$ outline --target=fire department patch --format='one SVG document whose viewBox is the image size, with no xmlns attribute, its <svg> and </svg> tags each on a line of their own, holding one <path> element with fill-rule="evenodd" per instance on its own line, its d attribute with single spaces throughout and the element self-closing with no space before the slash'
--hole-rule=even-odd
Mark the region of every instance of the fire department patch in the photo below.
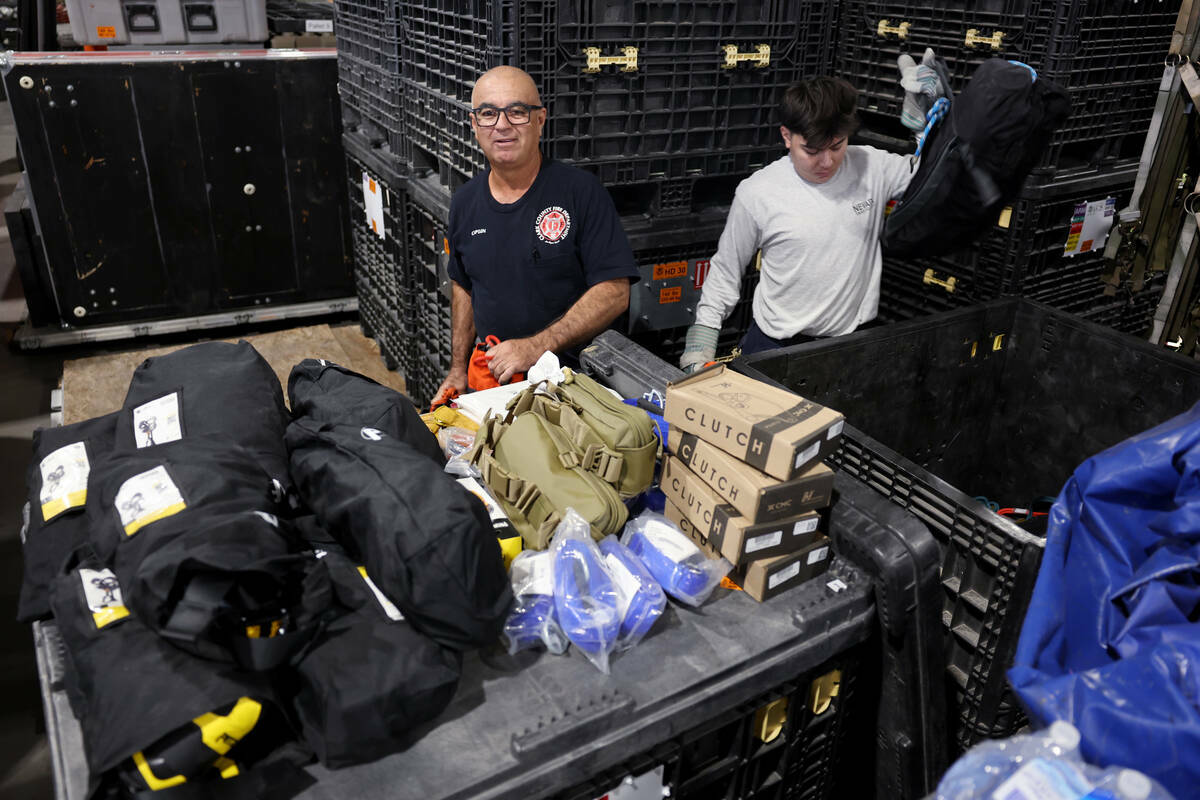
<svg viewBox="0 0 1200 800">
<path fill-rule="evenodd" d="M 541 241 L 550 244 L 555 244 L 566 238 L 570 228 L 570 217 L 566 210 L 558 206 L 551 206 L 543 210 L 538 216 L 535 223 L 535 232 Z"/>
</svg>

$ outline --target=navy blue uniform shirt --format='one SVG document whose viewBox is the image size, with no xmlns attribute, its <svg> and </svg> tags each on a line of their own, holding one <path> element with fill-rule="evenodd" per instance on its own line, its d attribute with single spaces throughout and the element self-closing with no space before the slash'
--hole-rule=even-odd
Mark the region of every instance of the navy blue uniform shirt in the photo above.
<svg viewBox="0 0 1200 800">
<path fill-rule="evenodd" d="M 476 176 L 453 194 L 449 220 L 449 276 L 472 295 L 476 335 L 481 339 L 492 334 L 503 340 L 533 336 L 565 313 L 591 285 L 617 278 L 638 279 L 637 267 L 611 198 L 595 176 L 575 167 L 545 159 L 531 188 L 514 204 L 501 204 L 493 198 L 488 185 L 488 171 Z"/>
</svg>

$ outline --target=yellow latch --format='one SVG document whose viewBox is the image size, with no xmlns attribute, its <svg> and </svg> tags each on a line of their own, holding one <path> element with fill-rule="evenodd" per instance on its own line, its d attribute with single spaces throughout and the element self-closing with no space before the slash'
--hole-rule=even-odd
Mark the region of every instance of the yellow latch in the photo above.
<svg viewBox="0 0 1200 800">
<path fill-rule="evenodd" d="M 978 29 L 972 28 L 967 30 L 964 42 L 967 47 L 973 47 L 978 44 L 981 45 L 989 45 L 993 50 L 997 51 L 1001 50 L 1002 40 L 1005 34 L 1001 31 L 994 32 L 991 36 L 987 37 L 981 35 Z"/>
<path fill-rule="evenodd" d="M 881 19 L 878 24 L 877 33 L 878 37 L 884 37 L 890 34 L 894 34 L 901 39 L 906 39 L 911 23 L 907 21 L 900 22 L 898 26 L 891 26 L 889 19 Z"/>
<path fill-rule="evenodd" d="M 601 66 L 611 64 L 621 66 L 621 71 L 628 72 L 638 70 L 638 48 L 634 46 L 626 46 L 621 49 L 622 55 L 614 56 L 600 56 L 600 47 L 587 47 L 583 49 L 586 60 L 585 73 L 595 73 L 600 71 Z"/>
<path fill-rule="evenodd" d="M 826 712 L 832 704 L 832 699 L 838 695 L 840 690 L 841 672 L 836 669 L 817 678 L 812 682 L 810 690 L 810 707 L 813 715 L 820 715 Z"/>
<path fill-rule="evenodd" d="M 925 271 L 923 278 L 923 283 L 927 285 L 935 285 L 943 287 L 946 291 L 951 293 L 955 291 L 957 280 L 955 276 L 949 276 L 946 280 L 938 279 L 935 275 L 934 269 L 930 268 Z"/>
<path fill-rule="evenodd" d="M 1005 334 L 998 334 L 994 336 L 992 347 L 992 351 L 996 352 L 1000 351 L 1003 347 L 1003 342 Z"/>
<path fill-rule="evenodd" d="M 727 45 L 721 46 L 725 56 L 725 62 L 721 68 L 732 69 L 742 62 L 748 62 L 757 67 L 769 67 L 771 50 L 770 44 L 760 44 L 755 46 L 755 52 L 739 53 L 737 45 Z"/>
<path fill-rule="evenodd" d="M 1011 226 L 1011 219 L 1013 211 L 1013 207 L 1010 205 L 1004 207 L 1001 211 L 997 224 L 999 228 L 1007 229 Z"/>
<path fill-rule="evenodd" d="M 783 730 L 787 721 L 788 700 L 785 696 L 771 702 L 758 709 L 755 716 L 753 730 L 756 737 L 764 743 L 768 743 L 776 739 Z"/>
</svg>

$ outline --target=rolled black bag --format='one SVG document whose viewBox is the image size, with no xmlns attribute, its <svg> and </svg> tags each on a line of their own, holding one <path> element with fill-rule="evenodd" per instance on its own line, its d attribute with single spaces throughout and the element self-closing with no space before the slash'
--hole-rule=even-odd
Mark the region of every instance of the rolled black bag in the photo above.
<svg viewBox="0 0 1200 800">
<path fill-rule="evenodd" d="M 292 476 L 301 497 L 323 527 L 345 544 L 348 552 L 361 559 L 372 579 L 418 631 L 455 650 L 471 649 L 496 641 L 514 599 L 485 505 L 429 459 L 404 442 L 373 428 L 332 425 L 301 417 L 290 424 L 286 439 L 291 458 Z"/>
<path fill-rule="evenodd" d="M 23 538 L 23 578 L 20 592 L 17 619 L 23 623 L 50 617 L 50 588 L 71 554 L 88 540 L 86 509 L 91 466 L 112 450 L 118 413 L 114 413 L 66 426 L 37 429 L 33 435 L 32 460 L 26 472 L 28 518 Z"/>
<path fill-rule="evenodd" d="M 304 740 L 326 767 L 337 768 L 376 760 L 405 746 L 417 732 L 414 728 L 437 717 L 453 699 L 461 671 L 461 655 L 418 633 L 353 560 L 342 554 L 330 551 L 319 560 L 335 595 L 335 616 L 294 667 L 298 685 L 293 705 Z"/>
<path fill-rule="evenodd" d="M 291 658 L 316 631 L 317 622 L 301 613 L 300 594 L 305 573 L 312 567 L 312 553 L 303 553 L 286 520 L 281 520 L 272 482 L 247 452 L 218 438 L 188 439 L 114 457 L 94 468 L 98 502 L 91 532 L 94 549 L 111 568 L 125 589 L 126 603 L 146 626 L 186 651 L 210 659 L 235 662 L 250 670 L 268 670 Z"/>
<path fill-rule="evenodd" d="M 90 775 L 88 796 L 94 795 L 115 772 L 132 770 L 152 782 L 179 783 L 177 777 L 194 780 L 216 769 L 230 776 L 242 755 L 268 753 L 292 736 L 270 678 L 194 657 L 168 644 L 127 611 L 117 578 L 99 562 L 86 557 L 54 581 L 51 604 L 65 653 L 64 681 L 75 715 L 79 719 Z M 211 739 L 220 743 L 216 751 L 194 737 L 184 746 L 171 746 L 171 735 L 207 724 Z M 170 752 L 172 759 L 164 760 L 154 754 Z"/>
<path fill-rule="evenodd" d="M 201 343 L 143 361 L 134 371 L 123 405 L 125 413 L 118 428 L 117 447 L 123 449 L 141 448 L 171 442 L 182 438 L 215 434 L 225 435 L 251 452 L 272 477 L 287 482 L 287 454 L 282 440 L 289 417 L 279 380 L 270 366 L 249 343 L 243 340 L 237 343 L 213 342 Z"/>
<path fill-rule="evenodd" d="M 293 367 L 289 377 L 287 392 L 293 416 L 309 418 L 321 422 L 374 428 L 410 445 L 442 466 L 445 458 L 435 436 L 431 433 L 408 397 L 369 378 L 346 368 L 324 360 L 306 359 Z"/>
</svg>

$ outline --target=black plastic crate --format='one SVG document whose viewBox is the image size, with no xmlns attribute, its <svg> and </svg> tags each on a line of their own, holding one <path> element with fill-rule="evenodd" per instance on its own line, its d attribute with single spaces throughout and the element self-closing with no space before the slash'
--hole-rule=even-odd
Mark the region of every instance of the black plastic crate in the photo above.
<svg viewBox="0 0 1200 800">
<path fill-rule="evenodd" d="M 401 81 L 396 75 L 346 54 L 338 54 L 338 87 L 343 110 L 343 120 L 347 127 L 357 127 L 359 134 L 373 145 L 385 145 L 401 165 L 406 163 L 410 157 L 403 128 L 403 109 Z"/>
<path fill-rule="evenodd" d="M 390 75 L 398 75 L 400 71 L 401 34 L 399 12 L 399 3 L 395 0 L 334 0 L 338 56 L 348 56 Z"/>
<path fill-rule="evenodd" d="M 449 185 L 485 166 L 471 135 L 466 113 L 475 79 L 488 68 L 505 63 L 519 65 L 533 75 L 549 113 L 543 144 L 549 157 L 583 165 L 622 167 L 606 183 L 648 182 L 663 177 L 746 174 L 776 158 L 782 150 L 774 115 L 780 92 L 796 80 L 829 72 L 834 2 L 706 0 L 699 2 L 558 3 L 497 0 L 425 3 L 402 1 L 406 30 L 403 76 L 414 86 L 442 99 L 421 102 L 435 107 L 414 117 L 414 138 L 442 143 L 421 145 L 427 155 L 457 173 L 442 176 Z M 602 59 L 636 48 L 636 69 L 605 62 L 589 68 L 585 50 L 593 47 Z"/>
<path fill-rule="evenodd" d="M 335 14 L 334 4 L 330 2 L 306 2 L 294 0 L 267 0 L 266 7 L 269 31 L 273 34 L 325 32 L 331 32 Z"/>
<path fill-rule="evenodd" d="M 1024 506 L 1040 496 L 1055 496 L 1076 466 L 1088 457 L 1189 408 L 1200 393 L 1200 363 L 1030 300 L 1013 298 L 749 357 L 737 365 L 749 374 L 780 383 L 805 396 L 845 412 L 848 424 L 834 463 L 920 517 L 942 545 L 947 696 L 959 722 L 951 733 L 960 748 L 982 737 L 1011 735 L 1024 719 L 1005 680 L 1044 545 L 1041 536 L 991 512 L 975 498 L 980 495 L 1006 506 Z"/>
</svg>

